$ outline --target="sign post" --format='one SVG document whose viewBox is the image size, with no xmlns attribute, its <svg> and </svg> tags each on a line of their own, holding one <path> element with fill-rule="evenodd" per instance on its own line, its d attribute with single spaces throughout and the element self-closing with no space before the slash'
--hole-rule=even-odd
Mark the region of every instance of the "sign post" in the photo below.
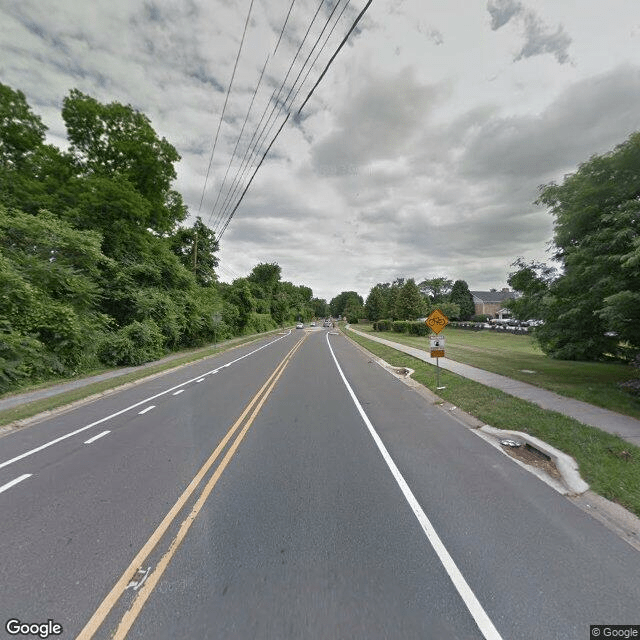
<svg viewBox="0 0 640 640">
<path fill-rule="evenodd" d="M 449 322 L 447 317 L 438 309 L 435 309 L 424 322 L 435 334 L 430 336 L 430 356 L 436 358 L 437 376 L 436 389 L 440 390 L 447 388 L 440 385 L 440 378 L 439 357 L 445 357 L 445 341 L 444 337 L 439 337 L 439 334 Z"/>
</svg>

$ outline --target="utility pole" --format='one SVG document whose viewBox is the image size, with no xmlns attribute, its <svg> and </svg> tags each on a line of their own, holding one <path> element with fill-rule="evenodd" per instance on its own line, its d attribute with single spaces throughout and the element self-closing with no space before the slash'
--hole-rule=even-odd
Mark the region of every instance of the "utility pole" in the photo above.
<svg viewBox="0 0 640 640">
<path fill-rule="evenodd" d="M 195 233 L 194 254 L 194 274 L 198 273 L 197 272 L 197 260 L 198 240 L 198 232 L 196 228 Z"/>
</svg>

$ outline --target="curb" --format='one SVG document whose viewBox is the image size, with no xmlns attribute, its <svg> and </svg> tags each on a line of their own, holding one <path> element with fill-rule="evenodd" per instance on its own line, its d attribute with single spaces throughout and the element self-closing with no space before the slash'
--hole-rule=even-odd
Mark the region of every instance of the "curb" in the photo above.
<svg viewBox="0 0 640 640">
<path fill-rule="evenodd" d="M 567 489 L 561 493 L 574 496 L 579 495 L 589 490 L 589 485 L 581 478 L 576 461 L 570 456 L 560 451 L 548 444 L 526 433 L 515 431 L 498 429 L 485 424 L 478 430 L 493 437 L 497 440 L 510 436 L 529 444 L 534 448 L 542 452 L 551 458 L 562 477 L 562 480 Z"/>
</svg>

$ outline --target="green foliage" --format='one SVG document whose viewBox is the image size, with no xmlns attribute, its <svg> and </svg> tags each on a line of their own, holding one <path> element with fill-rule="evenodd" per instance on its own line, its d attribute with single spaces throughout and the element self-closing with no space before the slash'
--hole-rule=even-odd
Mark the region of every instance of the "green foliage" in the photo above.
<svg viewBox="0 0 640 640">
<path fill-rule="evenodd" d="M 146 320 L 142 322 L 135 321 L 114 333 L 107 336 L 102 340 L 98 348 L 98 353 L 101 361 L 111 366 L 138 365 L 151 360 L 159 358 L 163 355 L 163 346 L 164 338 L 158 326 L 151 320 Z"/>
<path fill-rule="evenodd" d="M 631 352 L 640 350 L 640 324 L 638 320 L 638 296 L 640 286 L 640 133 L 634 133 L 623 143 L 607 154 L 592 157 L 573 174 L 566 176 L 561 186 L 553 183 L 543 187 L 538 202 L 547 205 L 555 217 L 555 232 L 556 258 L 563 264 L 564 272 L 542 292 L 541 316 L 546 323 L 536 331 L 543 350 L 555 357 L 565 359 L 598 359 L 608 354 L 619 354 L 617 343 L 625 341 Z M 604 335 L 614 330 L 618 336 Z"/>
<path fill-rule="evenodd" d="M 15 91 L 0 82 L 0 166 L 18 168 L 24 165 L 32 154 L 44 143 L 46 127 L 38 116 L 33 113 L 27 102 L 24 94 L 20 91 Z"/>
<path fill-rule="evenodd" d="M 449 302 L 459 305 L 460 310 L 458 316 L 451 316 L 462 320 L 468 320 L 475 314 L 475 307 L 472 294 L 471 294 L 467 283 L 463 280 L 456 280 L 453 285 L 449 297 Z"/>
<path fill-rule="evenodd" d="M 324 299 L 316 298 L 312 298 L 311 303 L 313 310 L 314 316 L 317 318 L 324 318 L 330 316 L 330 308 L 328 303 Z"/>
<path fill-rule="evenodd" d="M 431 302 L 438 303 L 444 302 L 452 289 L 453 281 L 445 277 L 435 277 L 426 279 L 418 284 L 420 292 L 425 296 L 429 298 Z"/>
<path fill-rule="evenodd" d="M 365 315 L 370 321 L 375 322 L 383 318 L 387 315 L 387 310 L 382 285 L 378 284 L 373 287 L 370 292 L 365 304 Z"/>
<path fill-rule="evenodd" d="M 147 117 L 130 106 L 114 102 L 105 105 L 75 89 L 63 101 L 62 116 L 65 122 L 72 152 L 81 171 L 87 176 L 117 177 L 128 181 L 151 206 L 150 227 L 159 232 L 170 232 L 176 223 L 186 219 L 186 210 L 179 195 L 169 187 L 176 177 L 174 165 L 180 158 L 174 147 L 163 138 L 159 139 Z"/>
<path fill-rule="evenodd" d="M 397 295 L 395 303 L 395 316 L 401 320 L 414 320 L 423 315 L 425 308 L 424 301 L 416 284 L 414 279 L 410 278 L 403 285 Z"/>
<path fill-rule="evenodd" d="M 388 319 L 384 320 L 379 320 L 373 323 L 373 329 L 376 331 L 393 331 L 393 321 Z"/>
<path fill-rule="evenodd" d="M 169 242 L 171 249 L 185 267 L 194 273 L 197 281 L 201 286 L 206 286 L 215 282 L 217 278 L 214 270 L 218 263 L 215 253 L 220 249 L 214 233 L 202 221 L 199 215 L 191 228 L 179 227 L 177 231 L 169 237 Z"/>
<path fill-rule="evenodd" d="M 277 325 L 270 314 L 262 314 L 253 312 L 250 316 L 247 327 L 249 333 L 260 333 L 270 331 L 276 329 Z"/>
<path fill-rule="evenodd" d="M 315 315 L 326 315 L 327 302 L 314 298 L 311 288 L 280 281 L 281 268 L 276 264 L 258 264 L 247 279 L 239 279 L 231 285 L 216 282 L 218 244 L 213 233 L 198 217 L 191 227 L 177 226 L 188 215 L 180 195 L 171 189 L 179 154 L 166 140 L 157 136 L 147 117 L 127 105 L 104 104 L 74 89 L 64 101 L 63 114 L 71 146 L 67 153 L 44 143 L 45 126 L 31 110 L 23 94 L 0 84 L 0 391 L 52 377 L 74 375 L 101 365 L 136 365 L 158 357 L 168 350 L 200 345 L 253 331 L 265 331 L 300 317 L 307 321 Z"/>
<path fill-rule="evenodd" d="M 351 309 L 356 310 L 361 307 L 363 307 L 364 302 L 361 296 L 356 291 L 343 291 L 332 299 L 329 304 L 330 306 L 332 316 L 335 317 L 346 315 L 345 312 L 346 307 L 351 303 Z"/>
</svg>

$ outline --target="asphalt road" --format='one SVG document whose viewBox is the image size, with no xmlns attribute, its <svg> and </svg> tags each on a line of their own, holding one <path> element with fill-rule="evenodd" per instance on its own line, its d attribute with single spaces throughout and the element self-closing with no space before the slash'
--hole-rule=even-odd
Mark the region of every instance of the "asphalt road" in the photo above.
<svg viewBox="0 0 640 640">
<path fill-rule="evenodd" d="M 233 350 L 93 402 L 0 439 L 0 637 L 38 637 L 10 635 L 4 625 L 9 619 L 63 626 L 62 638 L 283 638 L 587 639 L 590 624 L 640 624 L 640 554 L 602 525 L 374 363 L 343 337 L 320 328 L 273 337 Z"/>
</svg>

